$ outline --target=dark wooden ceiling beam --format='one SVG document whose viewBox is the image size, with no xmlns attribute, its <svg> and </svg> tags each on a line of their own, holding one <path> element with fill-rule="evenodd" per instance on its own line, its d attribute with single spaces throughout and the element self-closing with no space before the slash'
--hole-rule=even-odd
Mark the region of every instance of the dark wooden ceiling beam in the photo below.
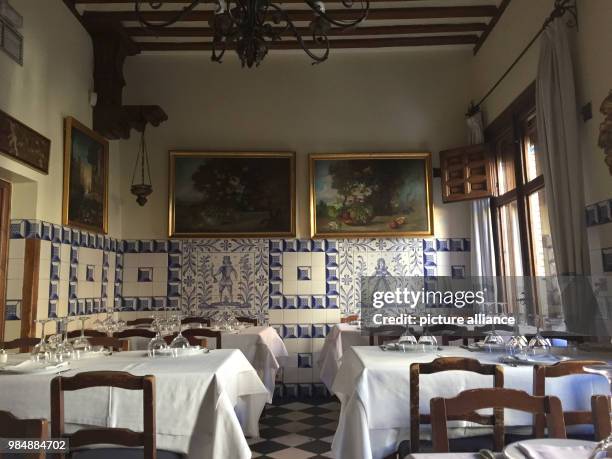
<svg viewBox="0 0 612 459">
<path fill-rule="evenodd" d="M 386 38 L 360 39 L 350 39 L 330 40 L 330 47 L 333 49 L 352 48 L 372 48 L 395 47 L 426 46 L 475 44 L 478 40 L 478 35 L 459 35 L 457 36 L 402 37 Z M 139 42 L 138 44 L 142 51 L 208 51 L 212 50 L 212 46 L 211 42 Z M 300 49 L 298 42 L 294 40 L 289 41 L 282 41 L 275 43 L 270 46 L 271 49 Z M 322 47 L 321 45 L 310 41 L 306 41 L 307 46 L 311 49 L 317 49 Z"/>
<path fill-rule="evenodd" d="M 76 4 L 85 6 L 88 5 L 117 5 L 134 4 L 134 0 L 71 0 Z M 397 1 L 414 2 L 421 2 L 426 0 L 370 0 L 371 3 L 382 2 L 393 2 Z M 171 4 L 189 4 L 192 0 L 165 0 L 164 3 Z M 278 3 L 304 3 L 304 0 L 278 0 Z M 341 3 L 342 0 L 327 0 L 325 4 L 337 3 Z M 142 6 L 147 7 L 146 2 Z M 207 4 L 203 2 L 203 6 Z"/>
<path fill-rule="evenodd" d="M 368 20 L 400 20 L 454 18 L 494 17 L 499 9 L 493 5 L 485 5 L 483 6 L 426 7 L 396 8 L 389 8 L 371 9 L 368 14 Z M 133 11 L 96 12 L 87 11 L 85 15 L 92 15 L 105 16 L 108 20 L 125 21 L 139 21 L 139 15 Z M 361 13 L 357 10 L 347 9 L 338 10 L 330 8 L 327 12 L 329 16 L 339 20 L 353 20 L 359 18 Z M 150 11 L 141 13 L 145 20 L 152 21 L 163 21 L 171 19 L 176 16 L 176 11 Z M 182 20 L 186 22 L 201 21 L 206 22 L 210 20 L 214 14 L 212 11 L 195 10 L 187 14 Z M 288 14 L 292 21 L 311 21 L 315 14 L 310 10 L 288 10 Z"/>
<path fill-rule="evenodd" d="M 432 34 L 449 33 L 482 32 L 487 28 L 487 24 L 483 23 L 465 23 L 463 24 L 418 24 L 402 25 L 380 26 L 363 26 L 345 30 L 337 29 L 330 30 L 329 36 L 361 36 L 384 35 Z M 159 31 L 154 31 L 141 27 L 127 27 L 126 32 L 133 37 L 212 37 L 214 33 L 213 29 L 208 27 L 171 27 L 163 29 Z M 297 30 L 303 36 L 307 36 L 311 33 L 308 27 L 302 27 Z M 282 36 L 293 36 L 293 33 L 289 30 L 284 30 Z"/>
<path fill-rule="evenodd" d="M 476 55 L 485 42 L 488 37 L 494 28 L 508 6 L 511 0 L 502 0 L 498 8 L 496 15 L 492 17 L 486 29 L 480 36 L 478 41 L 475 46 L 473 51 L 474 55 Z"/>
</svg>

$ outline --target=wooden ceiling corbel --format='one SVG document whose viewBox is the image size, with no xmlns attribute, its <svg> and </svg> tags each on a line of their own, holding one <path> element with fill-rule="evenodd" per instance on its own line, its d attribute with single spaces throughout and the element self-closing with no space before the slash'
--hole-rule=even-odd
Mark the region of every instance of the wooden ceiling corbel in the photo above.
<svg viewBox="0 0 612 459">
<path fill-rule="evenodd" d="M 91 13 L 85 13 L 82 20 L 92 39 L 94 54 L 94 90 L 97 95 L 97 101 L 93 111 L 93 129 L 110 140 L 130 138 L 131 128 L 141 132 L 147 123 L 156 126 L 169 118 L 159 105 L 122 105 L 122 94 L 125 83 L 123 72 L 124 61 L 127 57 L 137 55 L 140 51 L 137 45 L 125 31 L 119 21 L 101 17 Z"/>
</svg>

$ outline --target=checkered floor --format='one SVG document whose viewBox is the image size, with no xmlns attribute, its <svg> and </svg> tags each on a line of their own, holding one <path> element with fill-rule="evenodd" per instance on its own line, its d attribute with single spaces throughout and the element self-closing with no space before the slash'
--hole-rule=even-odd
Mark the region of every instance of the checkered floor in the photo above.
<svg viewBox="0 0 612 459">
<path fill-rule="evenodd" d="M 260 420 L 260 439 L 248 439 L 254 458 L 264 459 L 268 458 L 279 459 L 300 459 L 331 458 L 331 443 L 337 427 L 340 406 L 338 402 L 330 400 L 310 401 L 304 402 L 290 402 L 267 407 Z"/>
</svg>

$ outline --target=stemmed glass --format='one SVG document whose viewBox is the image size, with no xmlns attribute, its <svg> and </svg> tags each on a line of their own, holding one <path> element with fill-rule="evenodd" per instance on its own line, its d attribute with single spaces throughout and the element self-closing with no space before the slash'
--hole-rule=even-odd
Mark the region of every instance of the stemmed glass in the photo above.
<svg viewBox="0 0 612 459">
<path fill-rule="evenodd" d="M 406 327 L 404 333 L 399 337 L 398 344 L 399 348 L 403 350 L 412 349 L 417 346 L 417 340 L 411 332 L 409 327 Z"/>
<path fill-rule="evenodd" d="M 175 319 L 178 329 L 177 335 L 170 344 L 170 348 L 172 349 L 173 355 L 178 356 L 178 350 L 183 349 L 187 349 L 191 347 L 189 342 L 187 338 L 182 335 L 182 331 L 181 314 L 177 314 Z"/>
<path fill-rule="evenodd" d="M 484 341 L 485 346 L 491 349 L 497 347 L 504 345 L 504 341 L 503 337 L 499 334 L 495 328 L 493 321 L 491 324 L 491 330 L 487 332 Z M 502 305 L 504 303 L 492 302 L 486 302 L 482 304 L 491 308 L 493 314 L 498 314 L 498 305 Z"/>
<path fill-rule="evenodd" d="M 56 353 L 58 360 L 62 361 L 67 360 L 73 357 L 74 353 L 74 349 L 72 345 L 68 339 L 68 325 L 73 319 L 65 317 L 60 320 L 62 327 L 62 334 L 63 340 L 57 345 Z"/>
<path fill-rule="evenodd" d="M 81 352 L 88 352 L 92 349 L 89 341 L 85 335 L 85 322 L 87 321 L 87 317 L 80 317 L 79 319 L 81 322 L 81 335 L 73 341 L 73 348 Z"/>
<path fill-rule="evenodd" d="M 165 340 L 162 335 L 162 323 L 163 319 L 159 317 L 153 321 L 153 326 L 156 330 L 156 334 L 154 338 L 151 339 L 148 345 L 148 353 L 150 357 L 155 357 L 159 353 L 167 350 L 168 346 Z"/>
<path fill-rule="evenodd" d="M 47 323 L 53 321 L 48 318 L 46 319 L 39 319 L 35 321 L 41 324 L 41 339 L 39 343 L 34 346 L 31 352 L 31 359 L 37 362 L 43 362 L 48 360 L 50 356 L 50 348 L 46 341 L 45 334 L 45 327 Z"/>
<path fill-rule="evenodd" d="M 426 327 L 421 335 L 418 340 L 418 344 L 422 346 L 424 351 L 428 352 L 427 351 L 436 347 L 437 347 L 437 341 L 435 337 L 430 333 L 428 327 Z"/>
<path fill-rule="evenodd" d="M 612 458 L 612 434 L 599 443 L 591 455 L 589 459 L 597 459 Z M 610 385 L 612 392 L 612 365 L 590 365 L 584 367 L 585 372 L 601 375 L 605 377 Z"/>
<path fill-rule="evenodd" d="M 538 315 L 536 319 L 537 325 L 536 335 L 529 340 L 528 347 L 529 351 L 533 354 L 546 354 L 550 351 L 551 344 L 550 340 L 542 336 L 540 331 L 542 319 Z"/>
</svg>

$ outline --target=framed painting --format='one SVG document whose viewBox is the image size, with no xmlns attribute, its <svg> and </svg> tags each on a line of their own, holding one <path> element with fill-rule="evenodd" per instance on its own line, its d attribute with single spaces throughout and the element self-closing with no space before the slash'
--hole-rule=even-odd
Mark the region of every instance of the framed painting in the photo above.
<svg viewBox="0 0 612 459">
<path fill-rule="evenodd" d="M 99 233 L 107 234 L 108 192 L 108 140 L 71 117 L 66 117 L 65 122 L 65 129 L 63 211 L 63 224 Z"/>
<path fill-rule="evenodd" d="M 0 110 L 0 152 L 37 170 L 47 175 L 49 168 L 50 148 L 51 141 L 6 113 Z"/>
<path fill-rule="evenodd" d="M 295 237 L 295 152 L 190 152 L 170 151 L 169 208 L 169 237 Z"/>
<path fill-rule="evenodd" d="M 432 170 L 430 153 L 373 153 L 343 154 L 311 154 L 309 164 L 310 168 L 310 205 L 311 237 L 316 238 L 351 237 L 394 237 L 427 236 L 433 234 L 433 221 L 431 183 Z"/>
</svg>

